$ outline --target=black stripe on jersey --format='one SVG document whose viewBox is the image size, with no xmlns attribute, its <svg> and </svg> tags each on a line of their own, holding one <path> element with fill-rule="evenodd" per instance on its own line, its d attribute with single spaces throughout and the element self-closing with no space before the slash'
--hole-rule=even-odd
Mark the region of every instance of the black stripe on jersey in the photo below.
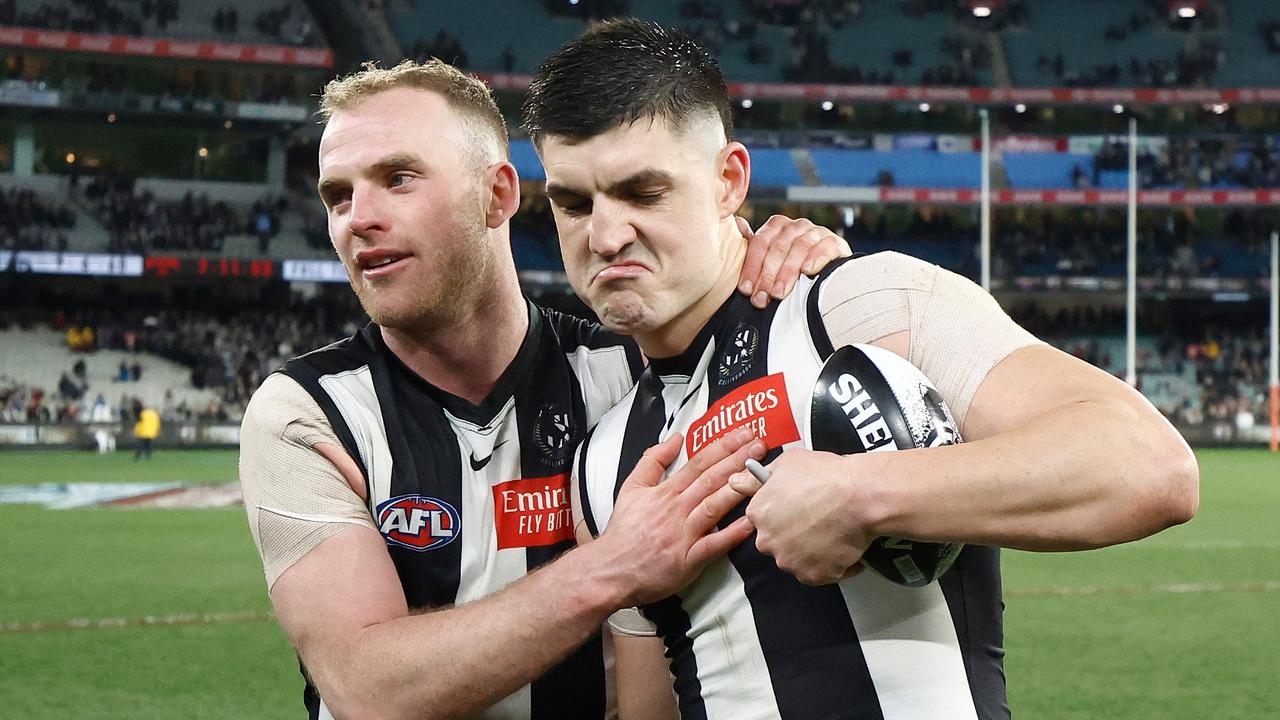
<svg viewBox="0 0 1280 720">
<path fill-rule="evenodd" d="M 298 382 L 318 404 L 348 455 L 354 460 L 364 479 L 366 497 L 370 494 L 368 471 L 353 434 L 330 395 L 318 384 L 321 376 L 357 369 L 369 363 L 367 358 L 348 351 L 353 345 L 364 344 L 364 339 L 359 335 L 326 347 L 285 363 L 278 372 Z"/>
<path fill-rule="evenodd" d="M 967 545 L 961 552 L 950 570 L 939 579 L 950 612 L 964 660 L 966 673 L 979 720 L 1008 720 L 1012 715 L 1007 700 L 1003 660 L 1004 656 L 1002 619 L 1004 604 L 1001 598 L 1000 551 L 997 547 Z"/>
<path fill-rule="evenodd" d="M 654 369 L 650 368 L 639 379 L 637 392 L 626 423 L 622 446 L 619 452 L 618 474 L 613 494 L 616 498 L 623 482 L 638 463 L 647 449 L 657 442 L 666 422 L 665 409 L 662 393 L 663 384 Z"/>
<path fill-rule="evenodd" d="M 600 532 L 595 520 L 594 513 L 590 503 L 587 478 L 586 463 L 591 440 L 594 435 L 594 428 L 587 433 L 580 445 L 577 470 L 579 486 L 579 494 L 581 511 L 588 530 L 593 538 L 599 537 Z"/>
<path fill-rule="evenodd" d="M 768 612 L 755 612 L 756 627 L 781 717 L 787 720 L 805 720 L 809 718 L 856 718 L 860 720 L 878 720 L 883 717 L 872 681 L 844 597 L 838 586 L 809 587 L 777 568 L 774 559 L 757 551 L 754 536 L 729 552 L 728 558 L 743 579 L 745 593 L 753 608 L 768 608 Z M 710 405 L 740 385 L 766 376 L 770 329 L 778 305 L 774 303 L 763 311 L 752 308 L 744 298 L 724 318 L 716 335 L 724 347 L 732 340 L 736 323 L 744 321 L 756 325 L 760 338 L 757 361 L 744 377 L 726 388 L 708 381 Z M 830 683 L 830 667 L 846 668 L 847 683 Z M 745 513 L 746 501 L 720 521 L 723 528 Z M 768 457 L 769 461 L 782 452 L 774 448 Z M 803 656 L 796 655 L 795 648 L 808 648 Z M 726 349 L 717 347 L 718 357 Z"/>
<path fill-rule="evenodd" d="M 821 284 L 843 264 L 851 259 L 864 256 L 859 252 L 850 258 L 840 258 L 827 265 L 817 276 L 806 300 L 806 316 L 810 334 L 819 356 L 825 359 L 831 355 L 835 349 L 833 345 L 821 316 L 819 301 Z"/>
<path fill-rule="evenodd" d="M 667 648 L 667 657 L 673 661 L 671 669 L 677 680 L 675 685 L 682 720 L 707 720 L 707 714 L 697 673 L 697 666 L 689 635 L 691 621 L 676 595 L 641 608 L 643 614 L 657 625 L 657 630 Z M 657 442 L 666 425 L 666 412 L 663 397 L 663 383 L 652 366 L 642 375 L 625 427 L 613 496 L 615 501 L 623 483 L 638 463 L 646 450 Z M 706 340 L 701 337 L 695 343 L 701 352 Z"/>
<path fill-rule="evenodd" d="M 515 392 L 515 410 L 520 447 L 520 477 L 526 479 L 570 473 L 574 450 L 585 434 L 586 411 L 581 389 L 573 373 L 568 371 L 563 348 L 556 340 L 572 342 L 579 333 L 555 331 L 538 311 L 530 322 L 543 341 L 527 343 L 538 350 L 519 378 L 520 384 Z M 597 720 L 603 716 L 606 706 L 603 640 L 598 634 L 531 684 L 530 716 L 536 719 Z M 574 538 L 567 541 L 525 548 L 526 568 L 530 571 L 575 547 Z M 565 426 L 557 425 L 557 418 L 564 418 Z M 536 383 L 537 392 L 526 391 Z"/>
</svg>

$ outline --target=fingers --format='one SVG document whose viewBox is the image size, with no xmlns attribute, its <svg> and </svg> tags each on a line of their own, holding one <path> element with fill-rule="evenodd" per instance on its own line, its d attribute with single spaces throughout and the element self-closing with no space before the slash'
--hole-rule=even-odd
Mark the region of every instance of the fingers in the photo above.
<svg viewBox="0 0 1280 720">
<path fill-rule="evenodd" d="M 830 232 L 821 227 L 814 227 L 795 239 L 785 259 L 779 269 L 771 294 L 775 299 L 781 299 L 790 294 L 804 267 L 811 262 L 817 262 L 813 256 L 823 254 L 818 250 L 822 245 L 825 237 Z"/>
<path fill-rule="evenodd" d="M 801 267 L 801 272 L 810 277 L 817 275 L 831 262 L 837 259 L 852 256 L 851 248 L 845 239 L 825 228 L 818 228 L 824 231 L 820 239 L 810 250 Z"/>
<path fill-rule="evenodd" d="M 728 485 L 733 488 L 735 492 L 744 497 L 752 497 L 762 487 L 762 483 L 753 475 L 749 472 L 744 471 L 737 472 L 730 476 Z"/>
<path fill-rule="evenodd" d="M 780 216 L 773 216 L 758 231 L 755 242 L 763 244 L 767 241 L 768 245 L 755 285 L 756 290 L 752 296 L 752 304 L 760 308 L 765 307 L 771 294 L 782 289 L 778 284 L 779 273 L 793 244 L 799 235 L 813 225 L 806 220 L 793 220 Z"/>
<path fill-rule="evenodd" d="M 738 519 L 722 530 L 706 535 L 693 544 L 686 556 L 691 566 L 700 567 L 712 559 L 726 553 L 749 538 L 755 528 L 745 516 Z"/>
<path fill-rule="evenodd" d="M 765 242 L 758 241 L 756 234 L 745 219 L 740 216 L 735 216 L 738 228 L 744 238 L 748 241 L 747 252 L 740 277 L 739 290 L 744 295 L 751 296 L 768 246 L 767 237 Z"/>
<path fill-rule="evenodd" d="M 754 435 L 748 428 L 739 428 L 712 443 L 697 453 L 682 467 L 668 479 L 667 485 L 673 492 L 681 493 L 691 485 L 707 470 L 749 443 L 754 439 Z"/>
<path fill-rule="evenodd" d="M 634 487 L 651 487 L 656 486 L 672 463 L 678 458 L 683 440 L 683 435 L 677 432 L 662 442 L 645 450 L 640 460 L 624 482 L 624 486 L 618 493 L 626 492 L 629 486 Z"/>
<path fill-rule="evenodd" d="M 721 519 L 738 505 L 745 498 L 728 485 L 723 484 L 699 502 L 690 514 L 685 528 L 691 535 L 698 536 L 703 535 L 714 529 Z"/>
<path fill-rule="evenodd" d="M 722 488 L 728 488 L 727 492 L 738 498 L 736 501 L 722 511 L 713 519 L 712 524 L 742 499 L 727 483 L 729 476 L 745 467 L 745 461 L 749 458 L 762 458 L 767 450 L 764 442 L 759 440 L 752 441 L 703 471 L 680 495 L 680 506 L 687 509 L 692 517 L 698 512 L 693 509 Z M 705 532 L 708 526 L 698 532 Z"/>
</svg>

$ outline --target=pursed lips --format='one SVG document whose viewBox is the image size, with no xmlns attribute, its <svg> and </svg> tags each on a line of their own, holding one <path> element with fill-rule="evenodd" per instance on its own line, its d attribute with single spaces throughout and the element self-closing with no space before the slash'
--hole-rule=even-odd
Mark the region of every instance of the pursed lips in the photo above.
<svg viewBox="0 0 1280 720">
<path fill-rule="evenodd" d="M 635 278 L 651 272 L 650 268 L 642 263 L 634 262 L 623 262 L 608 265 L 597 271 L 592 282 L 606 282 L 621 279 Z"/>
</svg>

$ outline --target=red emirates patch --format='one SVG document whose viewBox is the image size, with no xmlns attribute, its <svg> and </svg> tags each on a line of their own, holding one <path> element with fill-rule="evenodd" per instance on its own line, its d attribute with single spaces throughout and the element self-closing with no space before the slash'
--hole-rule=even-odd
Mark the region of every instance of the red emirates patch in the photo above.
<svg viewBox="0 0 1280 720">
<path fill-rule="evenodd" d="M 771 449 L 800 439 L 787 394 L 783 374 L 775 373 L 741 386 L 712 405 L 707 412 L 691 425 L 686 436 L 686 453 L 690 458 L 709 444 L 740 427 L 748 427 Z"/>
<path fill-rule="evenodd" d="M 570 505 L 569 476 L 566 472 L 554 476 L 513 480 L 493 486 L 495 525 L 499 549 L 546 546 L 574 539 Z"/>
</svg>

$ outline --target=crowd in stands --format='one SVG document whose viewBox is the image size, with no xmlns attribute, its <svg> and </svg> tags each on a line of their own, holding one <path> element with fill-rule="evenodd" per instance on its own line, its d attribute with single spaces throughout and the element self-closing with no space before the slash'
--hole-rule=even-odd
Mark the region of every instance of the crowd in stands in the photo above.
<svg viewBox="0 0 1280 720">
<path fill-rule="evenodd" d="M 1127 219 L 1123 208 L 1080 208 L 1068 209 L 998 208 L 992 222 L 992 277 L 1001 278 L 1052 274 L 1068 276 L 1123 276 L 1126 260 Z M 1234 262 L 1231 275 L 1223 272 L 1226 251 L 1257 261 L 1246 264 L 1256 276 L 1266 272 L 1266 245 L 1277 218 L 1238 210 L 1224 212 L 1218 242 L 1202 247 L 1202 236 L 1193 223 L 1193 216 L 1184 212 L 1142 213 L 1138 225 L 1138 274 L 1145 278 L 1187 278 L 1240 277 L 1242 264 Z M 879 248 L 900 241 L 928 241 L 959 242 L 974 246 L 979 233 L 977 214 L 971 211 L 916 207 L 901 210 L 911 214 L 906 222 L 890 222 L 888 211 L 859 213 L 842 231 L 856 248 L 860 241 Z"/>
<path fill-rule="evenodd" d="M 1151 87 L 1190 87 L 1210 83 L 1226 61 L 1226 51 L 1218 41 L 1206 38 L 1196 38 L 1174 56 L 1167 58 L 1141 58 L 1131 55 L 1127 62 L 1117 61 L 1098 63 L 1086 68 L 1071 67 L 1062 53 L 1039 55 L 1036 62 L 1037 70 L 1050 72 L 1062 85 L 1072 87 L 1103 87 L 1126 86 Z M 1175 15 L 1170 19 L 1169 7 L 1160 1 L 1150 2 L 1144 12 L 1134 11 L 1124 22 L 1114 23 L 1104 29 L 1103 37 L 1110 47 L 1122 47 L 1132 36 L 1149 32 L 1161 22 L 1175 28 L 1212 27 L 1219 22 L 1211 4 L 1202 7 L 1193 24 L 1185 23 Z"/>
<path fill-rule="evenodd" d="M 116 300 L 95 306 L 80 305 L 69 313 L 59 311 L 46 322 L 58 330 L 90 328 L 97 341 L 90 347 L 79 347 L 72 368 L 63 374 L 54 390 L 20 384 L 10 378 L 0 378 L 0 422 L 89 422 L 100 404 L 106 403 L 104 388 L 91 386 L 82 355 L 100 349 L 125 350 L 133 360 L 123 361 L 110 382 L 118 390 L 118 383 L 136 383 L 142 379 L 145 366 L 139 359 L 146 354 L 159 356 L 190 368 L 190 388 L 215 391 L 217 399 L 207 405 L 193 406 L 185 400 L 177 401 L 171 389 L 158 409 L 163 421 L 238 421 L 252 392 L 272 370 L 291 357 L 353 334 L 364 320 L 354 300 L 345 296 L 337 301 L 295 299 L 272 310 L 246 304 L 229 310 L 159 307 L 140 300 Z M 135 422 L 143 402 L 127 390 L 118 406 L 108 406 L 108 421 Z"/>
<path fill-rule="evenodd" d="M 75 214 L 68 205 L 37 195 L 33 190 L 12 188 L 7 190 L 0 189 L 0 250 L 46 250 L 61 251 L 66 249 L 68 244 L 67 233 L 75 227 Z"/>
<path fill-rule="evenodd" d="M 277 310 L 244 306 L 229 310 L 151 307 L 141 302 L 118 302 L 111 308 L 82 308 L 51 321 L 96 327 L 98 347 L 159 355 L 191 368 L 191 387 L 216 391 L 217 400 L 199 408 L 176 400 L 171 390 L 157 409 L 165 422 L 237 421 L 252 391 L 284 360 L 354 333 L 365 320 L 352 299 L 345 295 L 336 300 L 294 298 Z M 1168 332 L 1142 342 L 1137 358 L 1139 376 L 1154 384 L 1174 377 L 1177 387 L 1141 387 L 1173 421 L 1190 427 L 1208 423 L 1226 428 L 1244 428 L 1267 422 L 1267 340 L 1260 331 L 1207 325 L 1189 337 Z M 135 422 L 143 403 L 126 391 L 118 406 L 108 405 L 102 387 L 93 387 L 85 371 L 85 360 L 77 356 L 54 390 L 25 386 L 0 377 L 0 420 L 11 422 Z M 1071 307 L 1048 312 L 1033 302 L 1010 309 L 1014 318 L 1038 336 L 1065 351 L 1117 375 L 1123 375 L 1123 309 L 1112 307 Z M 552 293 L 539 301 L 571 311 L 582 308 L 568 293 Z M 111 384 L 137 382 L 143 370 L 124 361 Z"/>
<path fill-rule="evenodd" d="M 227 236 L 238 234 L 252 234 L 258 239 L 260 252 L 265 255 L 269 249 L 269 242 L 279 232 L 281 215 L 287 207 L 287 199 L 258 199 L 247 216 L 225 202 L 212 200 L 205 194 L 186 193 L 181 200 L 163 201 L 147 190 L 138 190 L 133 179 L 102 175 L 94 178 L 84 189 L 84 200 L 110 234 L 108 252 L 145 254 L 156 251 L 190 250 L 219 253 Z"/>
<path fill-rule="evenodd" d="M 179 0 L 141 0 L 137 2 L 125 2 L 121 0 L 71 0 L 67 2 L 41 2 L 31 12 L 18 12 L 15 0 L 0 0 L 0 24 L 88 33 L 104 33 L 128 35 L 143 35 L 146 28 L 152 27 L 162 32 L 179 17 Z"/>
<path fill-rule="evenodd" d="M 140 36 L 166 33 L 179 18 L 184 6 L 179 0 L 70 0 L 66 2 L 40 2 L 30 12 L 19 11 L 16 0 L 0 0 L 0 25 L 31 27 L 51 30 Z M 280 4 L 259 9 L 252 20 L 252 26 L 260 35 L 287 44 L 299 46 L 315 46 L 320 40 L 310 15 L 292 0 L 284 0 Z M 211 27 L 214 34 L 233 41 L 239 40 L 242 29 L 239 8 L 234 5 L 219 5 L 213 13 Z"/>
<path fill-rule="evenodd" d="M 1232 327 L 1208 325 L 1189 337 L 1167 332 L 1156 336 L 1152 345 L 1141 343 L 1134 353 L 1140 388 L 1172 422 L 1184 426 L 1211 425 L 1218 440 L 1231 440 L 1236 434 L 1269 422 L 1268 373 L 1269 351 L 1267 337 L 1261 328 L 1245 330 Z M 1096 366 L 1122 377 L 1125 359 L 1119 339 L 1125 330 L 1123 308 L 1076 307 L 1048 313 L 1032 302 L 1012 309 L 1011 316 L 1045 341 Z"/>
<path fill-rule="evenodd" d="M 1251 188 L 1267 188 L 1280 187 L 1280 150 L 1275 137 L 1230 136 L 1226 137 L 1172 137 L 1155 152 L 1146 147 L 1140 147 L 1136 157 L 1140 188 L 1210 188 L 1224 186 Z M 1095 156 L 1094 173 L 1091 178 L 1078 168 L 1074 180 L 1077 187 L 1098 186 L 1098 173 L 1105 170 L 1126 170 L 1128 166 L 1128 142 L 1116 139 L 1103 145 Z"/>
</svg>

